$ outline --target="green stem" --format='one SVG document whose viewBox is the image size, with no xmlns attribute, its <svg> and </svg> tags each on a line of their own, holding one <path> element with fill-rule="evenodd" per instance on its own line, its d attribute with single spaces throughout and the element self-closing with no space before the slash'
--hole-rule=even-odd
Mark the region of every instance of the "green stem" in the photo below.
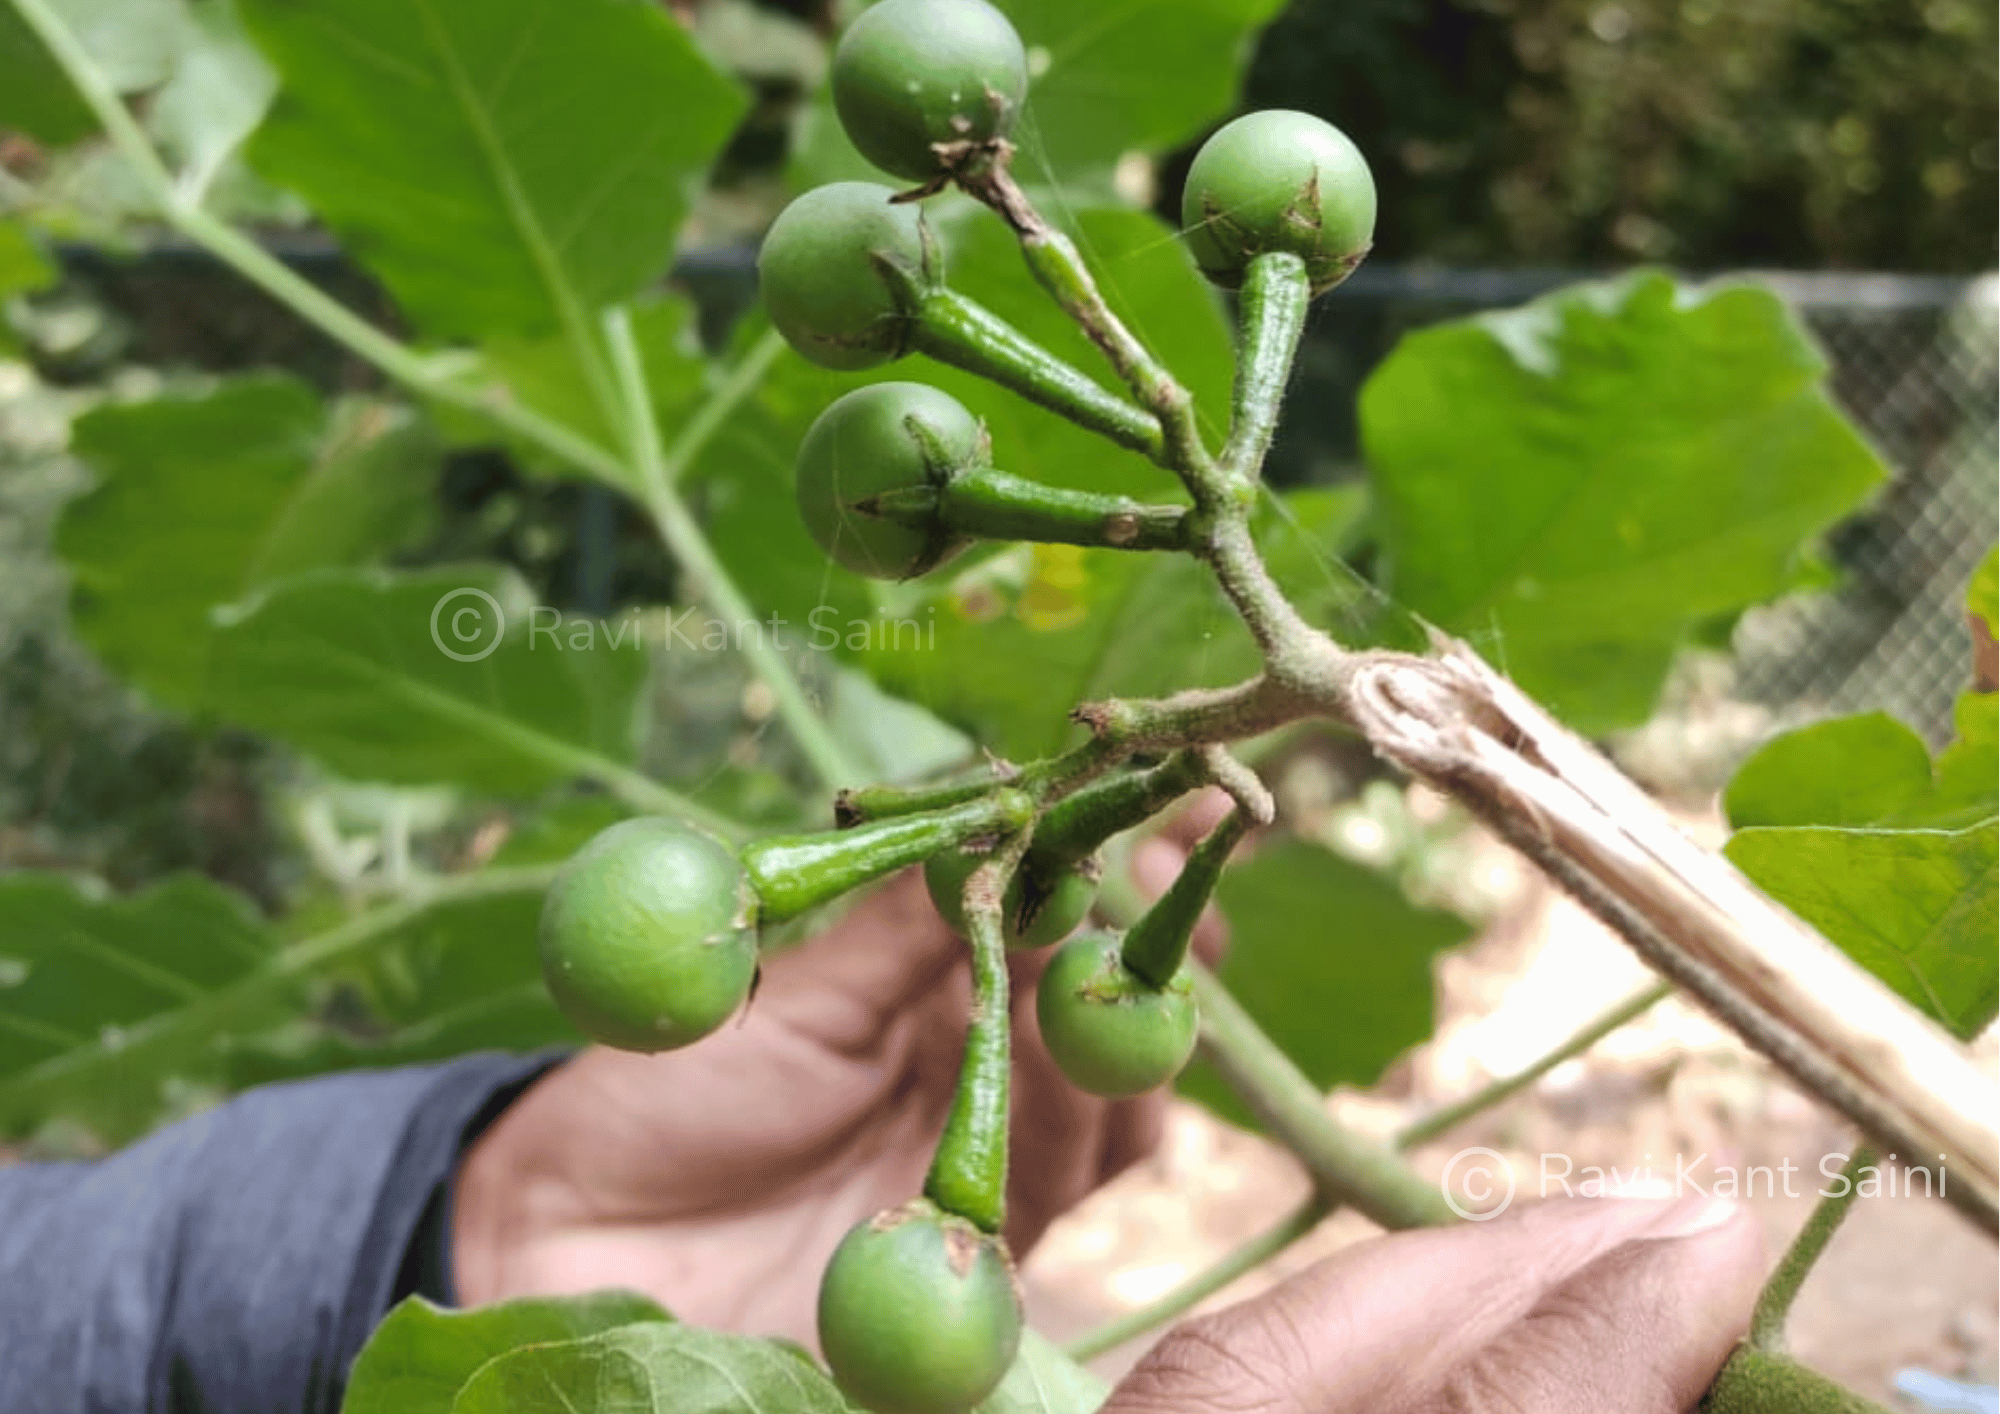
<svg viewBox="0 0 2000 1414">
<path fill-rule="evenodd" d="M 1201 1016 L 1203 1051 L 1229 1085 L 1270 1132 L 1298 1157 L 1312 1175 L 1317 1190 L 1331 1201 L 1345 1203 L 1390 1230 L 1449 1225 L 1457 1219 L 1436 1186 L 1422 1178 L 1388 1150 L 1351 1132 L 1326 1112 L 1324 1095 L 1262 1030 L 1206 967 L 1189 963 Z"/>
<path fill-rule="evenodd" d="M 1104 1324 L 1065 1346 L 1065 1354 L 1084 1361 L 1179 1317 L 1252 1270 L 1270 1260 L 1313 1231 L 1337 1206 L 1316 1191 L 1290 1214 L 1152 1302 Z M 1460 1101 L 1441 1108 L 1401 1129 L 1393 1142 L 1399 1152 L 1430 1142 L 1463 1122 L 1519 1093 L 1558 1065 L 1582 1053 L 1671 994 L 1671 987 L 1661 984 L 1643 990 L 1598 1017 L 1521 1071 L 1498 1079 Z"/>
<path fill-rule="evenodd" d="M 732 629 L 731 636 L 773 696 L 776 707 L 822 785 L 834 790 L 860 773 L 808 697 L 777 644 L 779 619 L 760 620 L 727 571 L 674 488 L 674 479 L 701 447 L 685 431 L 671 458 L 664 448 L 645 381 L 643 358 L 623 308 L 606 312 L 605 329 L 627 424 L 627 435 L 644 502 L 664 543 L 696 586 L 697 592 Z M 724 380 L 698 418 L 706 440 L 753 389 L 783 340 L 769 333 Z"/>
<path fill-rule="evenodd" d="M 999 162 L 959 182 L 966 191 L 992 208 L 1016 233 L 1031 274 L 1097 346 L 1140 403 L 1156 417 L 1165 442 L 1165 464 L 1177 471 L 1205 509 L 1219 488 L 1218 470 L 1201 436 L 1191 396 L 1110 308 L 1074 243 L 1044 219 L 1013 180 L 1004 162 Z"/>
<path fill-rule="evenodd" d="M 1226 473 L 1244 479 L 1256 478 L 1273 435 L 1312 295 L 1304 260 L 1286 251 L 1258 255 L 1249 264 L 1240 295 L 1241 342 L 1233 394 L 1231 432 L 1220 461 Z"/>
<path fill-rule="evenodd" d="M 1146 821 L 1204 782 L 1206 776 L 1199 755 L 1183 750 L 1151 769 L 1132 772 L 1082 788 L 1055 805 L 1037 824 L 1028 857 L 1028 867 L 1051 878 L 1095 853 L 1107 840 Z"/>
<path fill-rule="evenodd" d="M 1525 1090 L 1556 1067 L 1586 1051 L 1672 994 L 1670 984 L 1659 983 L 1647 987 L 1597 1017 L 1525 1068 L 1495 1080 L 1461 1100 L 1445 1106 L 1416 1121 L 1398 1134 L 1397 1147 L 1405 1149 L 1424 1144 Z"/>
<path fill-rule="evenodd" d="M 1126 969 L 1154 988 L 1165 987 L 1181 969 L 1193 929 L 1207 905 L 1231 853 L 1251 827 L 1253 817 L 1239 806 L 1210 831 L 1187 857 L 1174 882 L 1124 935 L 1119 955 Z"/>
<path fill-rule="evenodd" d="M 1129 498 L 1049 486 L 989 467 L 963 469 L 940 485 L 900 488 L 854 503 L 855 511 L 934 533 L 939 528 L 978 539 L 1063 544 L 1138 551 L 1180 550 L 1186 547 L 1188 514 L 1186 506 L 1142 503 Z"/>
<path fill-rule="evenodd" d="M 1011 1012 L 1001 903 L 1022 850 L 1018 839 L 974 870 L 966 889 L 966 921 L 973 976 L 973 1004 L 957 1088 L 925 1184 L 924 1193 L 941 1208 L 995 1234 L 1004 1228 L 1008 1157 Z"/>
<path fill-rule="evenodd" d="M 895 817 L 848 829 L 807 834 L 766 836 L 742 847 L 740 858 L 757 899 L 759 921 L 768 924 L 787 921 L 876 879 L 982 836 L 1010 836 L 1032 819 L 1033 802 L 1020 792 L 1003 789 L 934 813 Z"/>
<path fill-rule="evenodd" d="M 1042 347 L 978 303 L 945 287 L 931 287 L 916 294 L 918 313 L 912 340 L 914 347 L 938 361 L 993 382 L 1050 411 L 1162 465 L 1166 464 L 1165 446 L 1157 421 Z"/>
<path fill-rule="evenodd" d="M 1750 1348 L 1767 1353 L 1781 1353 L 1784 1348 L 1784 1328 L 1789 1311 L 1802 1283 L 1846 1217 L 1858 1195 L 1856 1176 L 1860 1170 L 1878 1163 L 1878 1153 L 1865 1142 L 1855 1149 L 1843 1171 L 1844 1191 L 1823 1197 L 1764 1285 L 1754 1309 L 1747 1341 Z"/>
<path fill-rule="evenodd" d="M 1095 1328 L 1064 1346 L 1064 1354 L 1079 1362 L 1093 1358 L 1174 1319 L 1268 1261 L 1314 1230 L 1330 1210 L 1324 1199 L 1315 1195 L 1273 1226 L 1251 1238 L 1162 1297 Z"/>
<path fill-rule="evenodd" d="M 946 809 L 982 797 L 995 788 L 995 780 L 989 772 L 974 780 L 905 787 L 879 785 L 841 790 L 835 795 L 833 810 L 837 828 L 848 829 L 868 822 Z"/>
</svg>

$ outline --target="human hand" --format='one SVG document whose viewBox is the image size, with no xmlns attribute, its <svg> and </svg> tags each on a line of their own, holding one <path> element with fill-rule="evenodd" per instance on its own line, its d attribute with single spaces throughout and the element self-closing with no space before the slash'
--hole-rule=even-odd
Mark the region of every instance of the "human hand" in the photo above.
<svg viewBox="0 0 2000 1414">
<path fill-rule="evenodd" d="M 888 883 L 810 943 L 770 960 L 745 1015 L 694 1047 L 653 1056 L 591 1047 L 538 1081 L 472 1146 L 458 1173 L 453 1224 L 454 1267 L 461 1300 L 473 1305 L 515 1296 L 625 1287 L 651 1294 L 676 1315 L 707 1326 L 810 1340 L 820 1269 L 851 1225 L 918 1193 L 953 1094 L 971 998 L 965 946 L 938 919 L 914 870 Z M 1032 995 L 1043 957 L 1014 954 L 1013 1134 L 1007 1239 L 1022 1256 L 1052 1219 L 1155 1146 L 1164 1102 L 1159 1096 L 1110 1103 L 1078 1092 L 1063 1079 L 1035 1034 Z M 1162 839 L 1142 847 L 1139 881 L 1157 891 L 1171 878 L 1181 850 Z"/>
<path fill-rule="evenodd" d="M 1493 1221 L 1383 1236 L 1348 1247 L 1258 1298 L 1179 1326 L 1150 1351 L 1112 1394 L 1099 1414 L 1624 1414 L 1681 1414 L 1694 1408 L 1747 1325 L 1765 1265 L 1757 1223 L 1733 1204 L 1696 1195 L 1682 1200 L 1558 1200 L 1528 1206 Z"/>
</svg>

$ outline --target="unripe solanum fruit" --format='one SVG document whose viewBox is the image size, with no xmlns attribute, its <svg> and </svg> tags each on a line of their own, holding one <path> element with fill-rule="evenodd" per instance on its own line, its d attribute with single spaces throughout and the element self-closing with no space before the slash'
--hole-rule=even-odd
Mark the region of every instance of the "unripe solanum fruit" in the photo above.
<svg viewBox="0 0 2000 1414">
<path fill-rule="evenodd" d="M 1220 128 L 1199 150 L 1189 170 L 1182 201 L 1182 220 L 1190 250 L 1208 278 L 1228 288 L 1237 288 L 1251 259 L 1267 252 L 1289 252 L 1303 259 L 1314 294 L 1337 284 L 1351 272 L 1372 246 L 1377 207 L 1373 178 L 1362 154 L 1340 130 L 1312 115 L 1285 109 L 1250 113 Z"/>
<path fill-rule="evenodd" d="M 1082 924 L 1095 902 L 1099 886 L 1091 873 L 1083 869 L 1064 869 L 1052 879 L 1044 879 L 1026 866 L 1015 872 L 1002 899 L 1003 937 L 1007 948 L 1032 951 L 1063 940 Z M 949 849 L 932 856 L 925 864 L 924 878 L 935 908 L 950 927 L 962 936 L 966 934 L 963 900 L 965 883 L 985 858 L 961 849 Z"/>
<path fill-rule="evenodd" d="M 852 1401 L 875 1414 L 965 1414 L 995 1389 L 1014 1359 L 1021 1333 L 1021 1308 L 1012 1264 L 1002 1240 L 920 1198 L 855 1226 L 841 1242 L 825 1270 L 819 1294 L 818 1329 L 821 1348 L 840 1388 Z"/>
<path fill-rule="evenodd" d="M 1120 958 L 1120 938 L 1104 933 L 1087 933 L 1070 941 L 1055 954 L 1038 982 L 1037 1013 L 1043 1043 L 1071 1083 L 1089 1093 L 1113 1099 L 1142 1094 L 1172 1080 L 1186 1064 L 1196 1042 L 1199 1016 L 1185 962 L 1164 988 L 1154 988 L 1126 968 Z"/>
<path fill-rule="evenodd" d="M 546 894 L 538 936 L 545 982 L 559 1008 L 583 1033 L 601 1044 L 649 1053 L 688 1045 L 715 1030 L 743 1005 L 757 967 L 757 938 L 740 863 L 727 844 L 689 825 L 662 817 L 621 821 L 598 834 L 563 864 Z"/>
<path fill-rule="evenodd" d="M 837 46 L 832 63 L 832 88 L 836 108 L 846 133 L 863 156 L 886 172 L 914 181 L 929 182 L 941 174 L 954 148 L 968 156 L 1009 132 L 1027 90 L 1027 59 L 1021 40 L 1006 16 L 984 0 L 881 0 L 855 20 Z"/>
<path fill-rule="evenodd" d="M 837 182 L 809 190 L 787 206 L 768 231 L 757 257 L 761 294 L 774 326 L 796 351 L 819 366 L 842 370 L 866 369 L 892 361 L 908 353 L 916 319 L 914 292 L 942 282 L 942 259 L 915 204 L 891 204 L 892 189 L 867 182 Z"/>
<path fill-rule="evenodd" d="M 871 516 L 864 508 L 869 499 L 889 492 L 939 486 L 959 469 L 986 461 L 986 437 L 979 421 L 956 399 L 928 385 L 886 381 L 850 391 L 828 407 L 806 433 L 797 456 L 795 490 L 799 512 L 811 536 L 832 559 L 856 573 L 880 579 L 903 579 L 926 573 L 965 546 L 966 540 L 939 522 L 924 528 Z"/>
</svg>

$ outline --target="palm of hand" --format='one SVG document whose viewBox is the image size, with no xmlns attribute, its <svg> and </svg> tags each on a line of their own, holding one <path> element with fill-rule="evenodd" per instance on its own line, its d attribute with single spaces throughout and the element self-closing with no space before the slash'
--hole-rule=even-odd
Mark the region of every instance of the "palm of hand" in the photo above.
<svg viewBox="0 0 2000 1414">
<path fill-rule="evenodd" d="M 721 1328 L 809 1339 L 819 1270 L 850 1226 L 919 1192 L 956 1080 L 970 996 L 964 949 L 937 918 L 915 873 L 893 881 L 804 947 L 773 959 L 745 1016 L 698 1046 L 657 1056 L 589 1049 L 537 1084 L 476 1144 L 461 1169 L 453 1231 L 460 1296 L 468 1302 L 616 1286 L 642 1290 L 685 1319 Z M 1036 959 L 1016 958 L 1014 1140 L 1033 1160 L 1013 1165 L 1007 1237 L 1021 1255 L 1053 1218 L 1151 1147 L 1160 1118 L 1158 1099 L 1107 1104 L 1069 1088 L 1039 1043 L 1031 1016 Z"/>
</svg>

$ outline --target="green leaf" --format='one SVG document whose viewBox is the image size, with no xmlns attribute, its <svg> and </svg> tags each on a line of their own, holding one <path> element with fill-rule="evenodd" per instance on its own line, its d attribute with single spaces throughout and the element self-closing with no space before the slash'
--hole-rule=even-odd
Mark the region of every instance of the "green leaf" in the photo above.
<svg viewBox="0 0 2000 1414">
<path fill-rule="evenodd" d="M 78 633 L 108 665 L 169 705 L 186 710 L 202 705 L 208 675 L 212 611 L 288 574 L 368 562 L 421 536 L 428 528 L 439 449 L 428 427 L 392 405 L 361 402 L 344 405 L 327 430 L 318 400 L 306 386 L 288 378 L 260 376 L 230 381 L 204 396 L 103 407 L 86 415 L 73 427 L 72 444 L 98 475 L 99 486 L 65 508 L 55 542 L 72 575 L 72 614 Z"/>
<path fill-rule="evenodd" d="M 571 342 L 558 337 L 510 337 L 490 339 L 480 352 L 485 366 L 516 400 L 573 429 L 613 453 L 623 446 L 623 430 L 608 423 Z M 642 359 L 657 422 L 670 446 L 702 397 L 710 363 L 701 350 L 693 305 L 683 298 L 671 296 L 648 299 L 632 307 L 631 325 Z M 538 446 L 516 439 L 508 449 L 523 465 L 555 475 L 575 476 L 581 473 L 572 464 L 555 459 Z M 444 418 L 469 444 L 489 444 L 493 437 L 492 423 L 454 409 Z M 635 493 L 641 488 L 628 484 L 623 489 Z"/>
<path fill-rule="evenodd" d="M 1665 276 L 1650 274 L 1562 291 L 1515 311 L 1458 321 L 1409 335 L 1364 387 L 1360 409 L 1364 442 L 1375 477 L 1391 594 L 1438 626 L 1479 639 L 1512 676 L 1576 727 L 1592 732 L 1639 723 L 1649 714 L 1677 646 L 1701 622 L 1785 591 L 1812 539 L 1859 505 L 1884 476 L 1880 462 L 1825 396 L 1824 361 L 1773 294 L 1745 286 L 1698 294 L 1680 291 Z"/>
<path fill-rule="evenodd" d="M 146 114 L 148 128 L 180 161 L 180 179 L 186 190 L 205 191 L 218 173 L 260 123 L 276 90 L 276 75 L 244 35 L 231 6 L 210 3 L 193 10 L 193 24 L 170 78 L 153 98 Z"/>
<path fill-rule="evenodd" d="M 1058 751 L 1074 730 L 1065 713 L 1076 703 L 1112 696 L 1155 696 L 1185 687 L 1226 685 L 1255 673 L 1259 663 L 1254 645 L 1206 568 L 1184 557 L 1045 546 L 1017 551 L 943 587 L 909 617 L 926 628 L 924 637 L 881 635 L 868 656 L 868 669 L 893 690 L 923 705 L 993 751 L 1021 760 Z M 1364 503 L 1358 487 L 1298 494 L 1267 506 L 1257 531 L 1275 575 L 1307 615 L 1323 619 L 1343 609 L 1350 586 L 1333 568 L 1359 522 Z"/>
<path fill-rule="evenodd" d="M 1148 0 L 1135 4 L 1079 4 L 1066 0 L 1000 0 L 1029 46 L 1033 83 L 1018 139 L 1024 151 L 1020 169 L 1025 179 L 1073 181 L 1108 168 L 1126 151 L 1158 153 L 1190 141 L 1232 111 L 1257 31 L 1283 8 L 1283 0 Z"/>
<path fill-rule="evenodd" d="M 489 1361 L 468 1381 L 451 1406 L 453 1414 L 697 1414 L 849 1414 L 850 1407 L 828 1378 L 793 1347 L 774 1341 L 722 1334 L 677 1323 L 650 1322 L 626 1326 L 581 1339 L 523 1347 Z"/>
<path fill-rule="evenodd" d="M 1737 829 L 1725 852 L 1753 881 L 1825 935 L 1895 991 L 1963 1037 L 1974 1035 L 1992 1018 L 2000 998 L 2000 964 L 1992 944 L 2000 923 L 1997 812 L 2000 808 L 1995 698 L 1969 693 L 1959 702 L 1960 739 L 1933 763 L 1916 735 L 1882 714 L 1836 719 L 1780 736 L 1748 759 L 1727 788 L 1725 807 Z"/>
<path fill-rule="evenodd" d="M 26 228 L 19 222 L 0 220 L 0 357 L 18 356 L 21 344 L 7 320 L 7 304 L 14 296 L 45 287 L 56 278 L 57 271 L 44 255 Z"/>
<path fill-rule="evenodd" d="M 637 626 L 614 647 L 592 627 L 586 644 L 555 611 L 531 606 L 517 578 L 484 565 L 406 573 L 334 571 L 291 578 L 216 619 L 213 704 L 224 717 L 292 743 L 349 778 L 412 785 L 446 781 L 489 794 L 526 795 L 579 775 L 614 783 L 630 781 L 637 750 L 641 690 L 649 668 Z"/>
<path fill-rule="evenodd" d="M 414 1296 L 398 1304 L 379 1325 L 354 1362 L 341 1414 L 450 1414 L 457 1394 L 484 1364 L 519 1347 L 568 1341 L 635 1324 L 670 1321 L 672 1317 L 649 1298 L 626 1291 L 602 1291 L 572 1297 L 519 1299 L 468 1311 L 445 1310 Z"/>
<path fill-rule="evenodd" d="M 1430 1036 L 1435 1028 L 1432 971 L 1435 954 L 1467 941 L 1473 929 L 1456 915 L 1412 905 L 1396 881 L 1305 841 L 1290 841 L 1256 855 L 1224 874 L 1217 896 L 1231 928 L 1231 945 L 1220 971 L 1221 980 L 1263 1029 L 1319 1088 L 1373 1085 L 1393 1059 Z M 1236 1123 L 1254 1127 L 1254 1121 L 1211 1068 L 1199 1063 L 1183 1076 L 1181 1090 Z"/>
<path fill-rule="evenodd" d="M 2000 545 L 1988 550 L 1968 584 L 1966 603 L 1968 612 L 1982 619 L 1991 633 L 2000 628 Z"/>
<path fill-rule="evenodd" d="M 594 310 L 629 299 L 665 269 L 697 181 L 745 109 L 744 93 L 697 52 L 667 10 L 640 0 L 241 0 L 247 27 L 281 76 L 282 90 L 249 149 L 253 164 L 269 179 L 298 191 L 387 285 L 416 324 L 436 338 L 561 332 L 595 338 Z"/>
<path fill-rule="evenodd" d="M 281 993 L 239 999 L 227 989 L 271 963 L 276 941 L 242 897 L 194 875 L 171 878 L 129 898 L 96 898 L 60 875 L 21 873 L 0 879 L 0 1134 L 18 1136 L 56 1113 L 80 1121 L 112 1143 L 141 1132 L 195 1084 L 212 1084 L 220 1074 L 214 1036 L 226 1025 L 264 1025 L 283 1015 Z M 204 1020 L 197 1029 L 174 1024 L 190 1014 Z"/>
<path fill-rule="evenodd" d="M 55 542 L 72 575 L 72 618 L 78 634 L 108 666 L 172 707 L 191 709 L 202 697 L 209 632 L 206 617 L 212 606 L 234 600 L 252 586 L 246 572 L 259 538 L 306 475 L 322 427 L 322 409 L 312 392 L 294 379 L 262 376 L 232 381 L 201 397 L 102 407 L 77 420 L 71 445 L 98 475 L 98 487 L 65 508 Z"/>
<path fill-rule="evenodd" d="M 1990 821 L 1956 830 L 1808 827 L 1745 829 L 1731 838 L 1725 852 L 1753 881 L 1825 935 L 1897 993 L 1966 1040 L 1992 1020 L 1999 1000 L 1993 942 L 2000 920 L 1994 901 L 2000 885 L 2000 837 Z"/>
<path fill-rule="evenodd" d="M 96 118 L 40 39 L 11 3 L 0 6 L 0 131 L 18 131 L 47 146 L 60 146 L 81 140 L 97 130 Z"/>
<path fill-rule="evenodd" d="M 1108 1396 L 1110 1387 L 1037 1332 L 1029 1328 L 1023 1332 L 1017 1357 L 997 1390 L 976 1408 L 975 1414 L 1092 1414 Z"/>
<path fill-rule="evenodd" d="M 1915 732 L 1884 713 L 1876 712 L 1833 720 L 1783 735 L 1766 744 L 1743 764 L 1729 783 L 1724 796 L 1725 812 L 1734 826 L 1859 825 L 1888 820 L 1933 790 L 1931 753 Z"/>
</svg>

